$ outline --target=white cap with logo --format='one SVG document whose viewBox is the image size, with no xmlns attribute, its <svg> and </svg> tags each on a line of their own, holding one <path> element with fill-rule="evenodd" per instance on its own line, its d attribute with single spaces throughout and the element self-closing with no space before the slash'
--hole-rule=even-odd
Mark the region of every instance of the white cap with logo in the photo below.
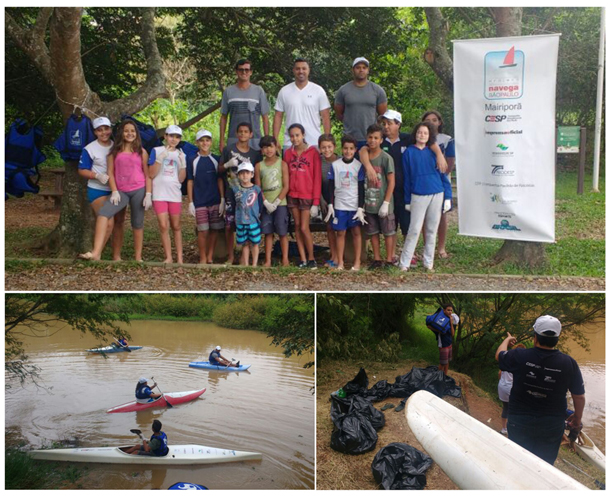
<svg viewBox="0 0 611 497">
<path fill-rule="evenodd" d="M 144 377 L 141 377 L 138 381 L 138 383 L 148 383 L 148 379 Z"/>
<path fill-rule="evenodd" d="M 352 68 L 353 67 L 360 63 L 364 63 L 365 64 L 369 67 L 369 61 L 364 57 L 358 57 L 356 58 L 355 58 L 352 64 Z"/>
<path fill-rule="evenodd" d="M 216 350 L 220 351 L 221 350 L 221 346 L 216 346 Z"/>
<path fill-rule="evenodd" d="M 182 130 L 179 126 L 175 125 L 171 125 L 167 127 L 165 131 L 165 134 L 174 134 L 182 136 L 183 135 L 183 131 Z"/>
<path fill-rule="evenodd" d="M 561 330 L 561 325 L 560 321 L 556 317 L 545 315 L 538 318 L 535 322 L 533 326 L 534 331 L 538 334 L 544 336 L 559 337 Z"/>
<path fill-rule="evenodd" d="M 101 126 L 106 126 L 111 127 L 111 123 L 109 119 L 106 117 L 99 117 L 95 119 L 94 119 L 92 123 L 94 129 L 96 129 Z"/>
<path fill-rule="evenodd" d="M 400 123 L 402 123 L 402 116 L 400 112 L 393 110 L 388 110 L 383 114 L 382 118 L 398 121 Z"/>
<path fill-rule="evenodd" d="M 254 168 L 252 164 L 249 162 L 242 162 L 238 167 L 238 174 L 242 171 L 247 171 L 254 172 Z"/>
<path fill-rule="evenodd" d="M 196 134 L 196 141 L 201 139 L 202 138 L 207 137 L 212 138 L 212 136 L 211 132 L 205 129 L 200 129 Z"/>
</svg>

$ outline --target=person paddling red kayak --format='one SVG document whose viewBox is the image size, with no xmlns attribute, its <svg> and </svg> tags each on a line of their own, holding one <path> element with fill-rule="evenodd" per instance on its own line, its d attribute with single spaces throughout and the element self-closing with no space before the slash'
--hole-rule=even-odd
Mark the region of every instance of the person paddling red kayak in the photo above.
<svg viewBox="0 0 611 497">
<path fill-rule="evenodd" d="M 162 396 L 163 394 L 151 392 L 157 385 L 156 381 L 151 388 L 148 385 L 148 379 L 142 376 L 138 381 L 135 393 L 136 398 L 136 402 L 143 404 L 149 403 L 154 401 Z"/>
</svg>

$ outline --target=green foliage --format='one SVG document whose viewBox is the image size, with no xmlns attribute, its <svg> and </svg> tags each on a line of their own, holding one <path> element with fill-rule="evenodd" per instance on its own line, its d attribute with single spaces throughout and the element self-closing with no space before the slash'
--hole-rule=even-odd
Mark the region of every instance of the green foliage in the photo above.
<svg viewBox="0 0 611 497">
<path fill-rule="evenodd" d="M 407 319 L 413 316 L 416 300 L 413 294 L 397 293 L 399 294 L 318 294 L 317 303 L 317 360 L 349 358 L 364 358 L 387 361 L 397 360 L 401 352 L 400 340 L 404 339 L 408 332 Z"/>
<path fill-rule="evenodd" d="M 5 358 L 6 388 L 11 389 L 11 381 L 18 380 L 22 385 L 29 381 L 36 381 L 38 374 L 38 367 L 27 362 L 23 344 L 23 338 L 48 336 L 50 322 L 54 327 L 63 324 L 83 334 L 90 334 L 101 341 L 120 335 L 130 336 L 121 327 L 121 323 L 130 323 L 126 313 L 107 312 L 105 305 L 109 298 L 109 294 L 22 294 L 14 293 L 5 295 Z"/>
<path fill-rule="evenodd" d="M 263 318 L 262 329 L 273 339 L 272 344 L 283 347 L 285 356 L 308 354 L 314 354 L 314 296 L 310 294 L 283 294 L 275 297 L 268 305 Z M 304 364 L 306 368 L 313 366 L 314 361 Z"/>
<path fill-rule="evenodd" d="M 275 297 L 267 296 L 248 296 L 248 298 L 243 298 L 231 303 L 227 303 L 221 306 L 216 307 L 213 312 L 213 321 L 217 324 L 224 327 L 238 329 L 244 329 L 261 330 L 265 314 L 268 306 Z"/>
<path fill-rule="evenodd" d="M 59 487 L 62 482 L 67 481 L 73 484 L 84 475 L 84 469 L 72 465 L 66 466 L 60 466 L 54 463 L 35 461 L 29 457 L 27 453 L 14 448 L 7 448 L 5 450 L 5 489 L 10 490 L 35 489 L 51 489 Z"/>
</svg>

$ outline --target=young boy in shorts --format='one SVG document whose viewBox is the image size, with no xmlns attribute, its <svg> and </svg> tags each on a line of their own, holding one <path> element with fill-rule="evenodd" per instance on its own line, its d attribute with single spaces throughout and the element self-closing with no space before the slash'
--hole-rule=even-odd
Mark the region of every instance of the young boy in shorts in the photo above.
<svg viewBox="0 0 611 497">
<path fill-rule="evenodd" d="M 289 176 L 288 165 L 278 155 L 278 148 L 276 139 L 272 135 L 262 136 L 259 145 L 264 159 L 255 165 L 255 182 L 262 190 L 264 208 L 261 217 L 261 225 L 262 231 L 265 236 L 265 267 L 271 267 L 271 261 L 274 233 L 278 234 L 282 253 L 282 266 L 289 266 L 288 249 L 289 244 L 288 235 L 289 216 L 286 197 L 289 190 Z"/>
<path fill-rule="evenodd" d="M 331 196 L 327 215 L 325 222 L 332 218 L 332 226 L 336 234 L 337 256 L 338 260 L 334 261 L 337 265 L 338 270 L 344 270 L 344 255 L 346 232 L 350 228 L 353 238 L 355 257 L 352 270 L 359 270 L 361 257 L 361 225 L 367 223 L 363 207 L 365 202 L 365 173 L 361 163 L 355 157 L 357 142 L 355 138 L 345 134 L 341 141 L 342 147 L 342 158 L 334 161 L 327 177 L 332 181 Z"/>
<path fill-rule="evenodd" d="M 219 167 L 219 171 L 225 178 L 225 191 L 228 192 L 231 187 L 238 187 L 239 183 L 237 172 L 239 164 L 246 162 L 253 164 L 258 163 L 261 159 L 261 153 L 249 146 L 253 135 L 253 129 L 251 124 L 247 122 L 238 124 L 236 131 L 237 142 L 224 148 L 222 152 L 221 163 Z M 233 264 L 234 260 L 234 234 L 236 229 L 235 220 L 235 206 L 229 203 L 229 194 L 226 198 L 225 221 L 225 233 L 228 255 L 227 264 Z"/>
<path fill-rule="evenodd" d="M 370 270 L 379 269 L 388 266 L 392 266 L 396 239 L 396 231 L 393 200 L 393 193 L 395 186 L 395 167 L 392 157 L 380 148 L 383 141 L 383 128 L 376 123 L 367 128 L 366 134 L 369 160 L 376 174 L 376 178 L 374 182 L 367 178 L 365 184 L 365 218 L 367 222 L 365 226 L 365 235 L 370 238 L 375 260 L 369 267 Z M 386 265 L 382 260 L 380 250 L 380 232 L 384 235 L 386 252 Z"/>
<path fill-rule="evenodd" d="M 232 186 L 228 193 L 231 204 L 235 206 L 236 241 L 238 245 L 242 246 L 242 251 L 241 264 L 245 266 L 249 265 L 250 248 L 252 247 L 252 266 L 257 266 L 259 254 L 259 245 L 261 241 L 261 226 L 260 219 L 261 213 L 264 207 L 263 202 L 263 196 L 260 187 L 256 185 L 252 182 L 254 178 L 254 166 L 249 162 L 243 162 L 238 167 L 238 174 L 239 186 Z"/>
<path fill-rule="evenodd" d="M 199 252 L 199 264 L 213 263 L 213 257 L 217 236 L 217 230 L 223 230 L 224 222 L 222 218 L 225 209 L 224 188 L 223 180 L 218 173 L 220 158 L 210 152 L 212 144 L 212 135 L 210 131 L 201 128 L 196 135 L 196 143 L 198 147 L 198 154 L 187 161 L 187 192 L 189 200 L 189 214 L 196 218 L 197 230 L 197 240 Z"/>
</svg>

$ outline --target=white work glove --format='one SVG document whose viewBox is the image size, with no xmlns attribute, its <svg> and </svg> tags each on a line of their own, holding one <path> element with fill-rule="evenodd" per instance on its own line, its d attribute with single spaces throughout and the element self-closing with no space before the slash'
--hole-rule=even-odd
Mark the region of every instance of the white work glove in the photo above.
<svg viewBox="0 0 611 497">
<path fill-rule="evenodd" d="M 169 152 L 168 151 L 167 147 L 164 147 L 159 153 L 156 157 L 155 161 L 160 163 L 163 164 L 163 160 L 167 157 Z"/>
<path fill-rule="evenodd" d="M 107 183 L 109 179 L 109 177 L 107 174 L 101 173 L 95 173 L 95 179 L 99 181 L 103 185 Z"/>
<path fill-rule="evenodd" d="M 365 220 L 365 214 L 363 208 L 359 207 L 356 212 L 352 219 L 355 220 L 359 219 L 358 220 L 364 225 L 369 223 Z"/>
<path fill-rule="evenodd" d="M 384 200 L 378 212 L 378 216 L 381 218 L 385 218 L 388 216 L 389 212 L 389 202 L 385 201 Z"/>
<path fill-rule="evenodd" d="M 409 204 L 405 204 L 405 210 L 409 212 L 411 212 L 411 205 Z"/>
<path fill-rule="evenodd" d="M 328 211 L 327 215 L 324 219 L 325 224 L 326 223 L 333 217 L 333 218 L 335 217 L 334 208 L 333 204 L 328 204 Z"/>
<path fill-rule="evenodd" d="M 313 218 L 317 217 L 319 214 L 319 207 L 316 205 L 312 205 L 310 209 L 310 217 Z"/>
<path fill-rule="evenodd" d="M 273 203 L 273 204 L 275 207 L 274 211 L 279 205 L 280 205 L 281 201 L 279 198 L 276 198 Z"/>
<path fill-rule="evenodd" d="M 222 217 L 224 215 L 226 206 L 225 205 L 225 198 L 221 197 L 219 207 L 219 216 L 221 216 Z"/>
<path fill-rule="evenodd" d="M 116 206 L 119 205 L 121 198 L 120 193 L 117 191 L 112 191 L 110 198 L 111 205 L 112 204 Z"/>
<path fill-rule="evenodd" d="M 185 153 L 181 150 L 179 150 L 179 170 L 186 169 L 187 165 L 186 161 L 186 157 Z"/>
<path fill-rule="evenodd" d="M 224 164 L 224 167 L 226 170 L 231 169 L 237 169 L 239 162 L 236 156 L 232 158 L 228 162 Z"/>
<path fill-rule="evenodd" d="M 264 199 L 263 203 L 269 214 L 271 214 L 275 211 L 277 207 L 275 204 L 268 201 Z"/>
<path fill-rule="evenodd" d="M 451 210 L 452 205 L 451 204 L 451 200 L 449 199 L 445 199 L 447 200 L 444 200 L 442 213 L 444 214 Z"/>
<path fill-rule="evenodd" d="M 143 204 L 143 208 L 144 206 L 145 210 L 149 210 L 152 206 L 152 193 L 148 192 L 147 192 L 144 199 Z"/>
<path fill-rule="evenodd" d="M 189 204 L 188 211 L 191 216 L 196 217 L 196 212 L 195 207 L 193 202 L 190 202 Z"/>
</svg>

